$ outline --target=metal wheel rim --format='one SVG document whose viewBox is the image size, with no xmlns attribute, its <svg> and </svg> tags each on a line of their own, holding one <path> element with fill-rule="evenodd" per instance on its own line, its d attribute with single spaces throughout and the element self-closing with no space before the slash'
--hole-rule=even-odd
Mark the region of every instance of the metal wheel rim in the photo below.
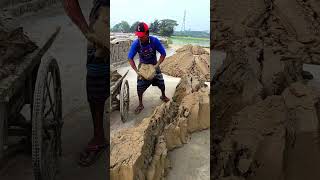
<svg viewBox="0 0 320 180">
<path fill-rule="evenodd" d="M 59 71 L 58 67 L 54 59 L 48 59 L 42 64 L 40 66 L 37 78 L 36 89 L 34 103 L 37 107 L 33 109 L 34 118 L 33 121 L 32 143 L 33 149 L 33 162 L 35 179 L 39 180 L 46 179 L 50 180 L 54 180 L 58 170 L 59 162 L 59 157 L 61 154 L 61 129 L 62 125 L 61 98 L 61 85 Z"/>
<path fill-rule="evenodd" d="M 129 81 L 125 80 L 122 85 L 120 93 L 120 106 L 121 120 L 124 122 L 126 122 L 128 118 L 129 106 L 130 103 L 129 98 L 130 100 L 129 87 L 128 82 Z"/>
</svg>

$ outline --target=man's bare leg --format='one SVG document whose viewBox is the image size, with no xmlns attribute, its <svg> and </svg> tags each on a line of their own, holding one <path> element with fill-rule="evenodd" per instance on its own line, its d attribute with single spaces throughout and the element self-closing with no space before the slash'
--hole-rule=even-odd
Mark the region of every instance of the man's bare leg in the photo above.
<svg viewBox="0 0 320 180">
<path fill-rule="evenodd" d="M 93 123 L 94 129 L 93 137 L 89 145 L 97 145 L 95 144 L 101 145 L 105 144 L 104 130 L 103 125 L 104 104 L 105 103 L 90 103 L 90 108 L 92 116 Z"/>
<path fill-rule="evenodd" d="M 162 85 L 158 85 L 158 87 L 161 91 L 162 95 L 160 97 L 161 100 L 165 102 L 167 102 L 171 100 L 166 96 L 165 91 L 165 85 L 164 84 Z"/>
<path fill-rule="evenodd" d="M 142 93 L 138 93 L 139 103 L 138 107 L 135 109 L 135 113 L 138 114 L 144 109 L 143 102 L 143 91 Z"/>
<path fill-rule="evenodd" d="M 165 95 L 165 90 L 161 90 L 162 94 L 162 96 L 160 98 L 162 101 L 167 102 L 171 100 Z"/>
<path fill-rule="evenodd" d="M 81 154 L 79 161 L 80 165 L 87 166 L 91 165 L 98 159 L 100 155 L 104 153 L 108 143 L 106 141 L 103 124 L 104 120 L 104 102 L 94 102 L 90 101 L 89 103 L 92 119 L 94 129 L 93 138 L 89 141 L 88 145 L 85 150 Z M 109 11 L 108 7 L 100 7 L 99 11 L 99 15 L 98 19 L 93 23 L 95 24 L 90 24 L 90 28 L 92 28 L 94 33 L 100 38 L 104 40 L 103 42 L 109 42 L 109 33 L 107 23 L 104 19 L 107 19 L 107 14 Z M 88 49 L 95 47 L 96 49 L 94 56 L 98 59 L 107 59 L 107 52 L 100 47 L 96 46 L 90 42 L 88 42 Z M 105 63 L 110 63 L 109 61 Z"/>
</svg>

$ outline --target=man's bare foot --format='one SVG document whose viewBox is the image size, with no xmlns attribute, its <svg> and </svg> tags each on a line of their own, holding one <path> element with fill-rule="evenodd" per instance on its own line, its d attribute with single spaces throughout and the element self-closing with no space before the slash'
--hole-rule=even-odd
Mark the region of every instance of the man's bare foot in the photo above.
<svg viewBox="0 0 320 180">
<path fill-rule="evenodd" d="M 135 109 L 135 113 L 138 114 L 144 109 L 144 106 L 142 104 L 140 105 Z"/>
<path fill-rule="evenodd" d="M 160 98 L 163 102 L 167 102 L 171 100 L 167 97 L 165 96 L 160 96 Z"/>
</svg>

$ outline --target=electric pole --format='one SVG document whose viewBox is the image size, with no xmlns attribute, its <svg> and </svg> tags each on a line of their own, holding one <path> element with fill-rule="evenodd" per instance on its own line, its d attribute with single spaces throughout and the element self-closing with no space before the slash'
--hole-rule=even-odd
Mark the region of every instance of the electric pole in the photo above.
<svg viewBox="0 0 320 180">
<path fill-rule="evenodd" d="M 186 14 L 186 10 L 184 10 L 184 14 L 183 21 L 181 29 L 181 31 L 185 31 L 185 20 Z"/>
</svg>

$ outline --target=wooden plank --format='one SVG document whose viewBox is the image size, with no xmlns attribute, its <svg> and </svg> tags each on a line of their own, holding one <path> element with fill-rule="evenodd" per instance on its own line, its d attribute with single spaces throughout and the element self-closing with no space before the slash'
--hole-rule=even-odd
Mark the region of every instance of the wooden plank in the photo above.
<svg viewBox="0 0 320 180">
<path fill-rule="evenodd" d="M 16 68 L 16 73 L 2 80 L 0 80 L 0 102 L 8 102 L 13 95 L 22 88 L 24 89 L 26 79 L 31 73 L 35 66 L 40 65 L 42 56 L 46 53 L 51 46 L 55 40 L 61 29 L 59 26 L 55 31 L 48 39 L 42 47 L 27 55 L 20 65 Z"/>
<path fill-rule="evenodd" d="M 8 132 L 4 129 L 6 128 L 5 125 L 8 119 L 6 118 L 8 118 L 6 104 L 0 102 L 0 162 L 2 158 L 3 160 L 4 154 L 4 148 L 6 136 L 6 132 Z"/>
<path fill-rule="evenodd" d="M 25 88 L 25 81 L 27 77 L 28 74 L 30 74 L 36 65 L 40 64 L 41 60 L 40 58 L 35 58 L 33 57 L 37 54 L 39 50 L 36 50 L 36 51 L 26 56 L 22 63 L 17 67 L 16 72 L 15 74 L 11 75 L 8 77 L 1 80 L 0 81 L 0 102 L 9 102 L 10 98 L 18 91 L 22 91 L 20 90 Z"/>
</svg>

